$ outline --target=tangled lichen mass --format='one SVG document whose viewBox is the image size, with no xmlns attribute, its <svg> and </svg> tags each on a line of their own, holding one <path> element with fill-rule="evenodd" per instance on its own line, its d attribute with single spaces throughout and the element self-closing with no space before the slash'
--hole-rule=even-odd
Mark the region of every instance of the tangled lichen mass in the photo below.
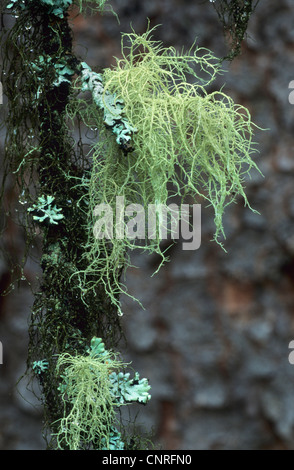
<svg viewBox="0 0 294 470">
<path fill-rule="evenodd" d="M 260 171 L 251 156 L 255 151 L 253 139 L 254 128 L 249 111 L 245 107 L 235 104 L 232 99 L 223 92 L 208 93 L 206 89 L 220 71 L 219 62 L 210 51 L 195 45 L 186 53 L 179 53 L 173 48 L 164 48 L 160 43 L 152 40 L 152 30 L 142 35 L 132 34 L 123 36 L 122 57 L 113 68 L 104 70 L 103 76 L 105 107 L 107 92 L 116 97 L 119 108 L 123 102 L 123 113 L 131 127 L 136 129 L 131 138 L 133 150 L 125 156 L 117 155 L 117 145 L 104 128 L 100 111 L 93 106 L 84 106 L 83 102 L 72 104 L 79 112 L 85 122 L 100 129 L 99 141 L 93 143 L 93 165 L 89 185 L 89 226 L 87 248 L 84 255 L 87 260 L 86 270 L 77 274 L 86 290 L 94 287 L 96 281 L 102 283 L 120 312 L 119 294 L 126 291 L 121 281 L 121 267 L 128 264 L 128 250 L 136 247 L 136 240 L 127 238 L 107 240 L 95 238 L 93 234 L 95 223 L 95 206 L 106 202 L 115 210 L 116 196 L 124 197 L 125 204 L 140 203 L 146 208 L 152 204 L 167 204 L 168 199 L 176 196 L 183 199 L 188 196 L 196 200 L 201 197 L 214 209 L 215 232 L 214 239 L 221 244 L 220 237 L 224 235 L 222 220 L 225 208 L 241 196 L 244 200 L 245 205 L 249 205 L 245 192 L 244 177 L 253 169 Z M 163 262 L 167 259 L 160 246 L 161 238 L 157 235 L 152 241 L 146 236 L 145 244 L 140 244 L 140 249 L 161 254 Z M 187 83 L 187 73 L 195 79 L 193 83 Z M 91 282 L 86 281 L 91 273 Z"/>
<path fill-rule="evenodd" d="M 140 380 L 137 373 L 134 379 L 129 379 L 130 373 L 125 374 L 120 371 L 118 375 L 115 371 L 127 366 L 116 358 L 115 354 L 105 349 L 101 338 L 93 337 L 87 354 L 74 356 L 67 353 L 59 355 L 56 367 L 57 372 L 62 377 L 59 387 L 64 403 L 64 415 L 59 422 L 59 430 L 56 436 L 58 449 L 70 448 L 70 450 L 89 449 L 94 445 L 102 450 L 111 448 L 124 449 L 124 444 L 121 440 L 121 436 L 116 427 L 119 423 L 116 414 L 116 409 L 130 402 L 147 402 L 151 397 L 148 392 L 150 387 L 145 378 Z M 67 410 L 69 402 L 71 404 L 70 411 Z"/>
</svg>

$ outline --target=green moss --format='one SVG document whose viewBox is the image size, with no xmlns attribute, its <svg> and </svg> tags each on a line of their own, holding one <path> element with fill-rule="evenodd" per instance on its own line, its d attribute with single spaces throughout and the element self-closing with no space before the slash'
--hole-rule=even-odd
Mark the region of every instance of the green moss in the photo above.
<svg viewBox="0 0 294 470">
<path fill-rule="evenodd" d="M 212 3 L 223 26 L 224 34 L 229 50 L 228 54 L 222 60 L 233 60 L 241 51 L 241 46 L 246 34 L 250 18 L 260 0 L 218 0 Z"/>
</svg>

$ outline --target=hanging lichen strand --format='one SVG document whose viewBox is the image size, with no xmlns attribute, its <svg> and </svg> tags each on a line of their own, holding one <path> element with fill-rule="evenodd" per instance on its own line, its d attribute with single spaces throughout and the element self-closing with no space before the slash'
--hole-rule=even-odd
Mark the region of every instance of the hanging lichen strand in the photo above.
<svg viewBox="0 0 294 470">
<path fill-rule="evenodd" d="M 109 351 L 116 345 L 121 334 L 117 311 L 104 289 L 103 283 L 97 283 L 95 289 L 81 297 L 81 286 L 74 274 L 86 269 L 86 261 L 83 255 L 84 246 L 87 242 L 88 184 L 91 166 L 90 159 L 84 155 L 83 146 L 80 139 L 77 146 L 70 135 L 66 119 L 66 108 L 71 96 L 71 84 L 74 73 L 81 73 L 80 65 L 72 53 L 72 40 L 67 18 L 68 1 L 20 0 L 4 3 L 3 12 L 14 9 L 15 21 L 11 29 L 2 33 L 3 72 L 1 79 L 8 99 L 4 186 L 8 176 L 15 175 L 15 184 L 20 196 L 19 221 L 24 227 L 27 234 L 27 247 L 20 270 L 21 275 L 31 245 L 41 236 L 42 242 L 42 276 L 35 297 L 29 330 L 30 337 L 28 360 L 28 374 L 31 370 L 38 378 L 41 386 L 45 417 L 45 429 L 49 431 L 47 447 L 63 449 L 69 448 L 92 449 L 110 448 L 117 443 L 119 432 L 113 426 L 119 422 L 111 410 L 119 407 L 112 395 L 112 406 L 107 420 L 101 409 L 101 403 L 109 404 L 110 391 L 114 386 L 111 376 L 106 374 L 106 365 L 97 359 L 96 372 L 93 377 L 94 362 L 89 362 L 87 352 L 96 337 L 103 339 Z M 78 441 L 68 437 L 77 435 L 71 418 L 76 410 L 84 415 Z M 83 377 L 88 377 L 88 385 L 76 397 L 69 384 L 79 383 L 79 374 L 83 368 Z M 133 389 L 135 400 L 138 383 L 138 378 L 127 380 L 123 371 L 122 379 L 117 378 L 117 386 L 127 383 L 129 390 Z M 120 447 L 130 447 L 129 438 L 124 431 L 125 443 L 119 442 Z M 64 393 L 63 379 L 69 389 Z M 144 378 L 141 388 L 148 389 Z M 105 1 L 98 4 L 104 6 Z"/>
<path fill-rule="evenodd" d="M 101 282 L 122 315 L 119 295 L 122 291 L 128 294 L 121 278 L 122 268 L 128 266 L 129 260 L 127 248 L 132 249 L 137 246 L 137 240 L 127 236 L 128 218 L 125 218 L 120 237 L 116 236 L 115 228 L 120 222 L 116 206 L 118 195 L 126 206 L 139 203 L 148 215 L 148 206 L 168 205 L 174 196 L 183 200 L 188 195 L 195 201 L 201 198 L 214 209 L 216 229 L 214 239 L 221 244 L 220 236 L 224 236 L 222 219 L 225 207 L 241 196 L 248 206 L 244 183 L 245 176 L 257 166 L 250 156 L 254 152 L 253 133 L 254 127 L 248 109 L 234 103 L 232 99 L 222 92 L 207 93 L 206 89 L 220 71 L 219 62 L 209 50 L 194 46 L 186 53 L 177 51 L 172 47 L 166 48 L 151 38 L 152 30 L 142 35 L 133 34 L 123 35 L 122 57 L 113 68 L 105 70 L 103 76 L 104 91 L 102 97 L 104 104 L 104 117 L 95 104 L 95 91 L 93 106 L 81 100 L 73 101 L 68 113 L 80 115 L 88 126 L 100 128 L 99 141 L 93 146 L 93 167 L 90 179 L 89 196 L 90 196 L 88 238 L 87 247 L 83 255 L 87 261 L 87 271 L 76 273 L 86 293 Z M 117 153 L 117 142 L 102 125 L 105 120 L 105 110 L 109 109 L 110 119 L 115 114 L 108 106 L 108 95 L 116 97 L 117 113 L 121 112 L 122 102 L 124 116 L 132 130 L 131 147 L 127 155 Z M 152 240 L 148 235 L 148 226 L 138 235 L 141 250 L 161 254 L 163 263 L 167 258 L 161 247 L 159 229 Z M 95 208 L 105 203 L 111 208 L 113 232 L 113 237 L 101 236 L 101 221 L 107 221 Z M 85 86 L 81 77 L 80 90 Z"/>
<path fill-rule="evenodd" d="M 250 17 L 259 3 L 259 0 L 210 0 L 213 4 L 214 7 L 223 26 L 225 36 L 229 49 L 229 53 L 222 60 L 233 60 L 236 56 L 240 54 L 242 43 L 245 37 Z"/>
</svg>

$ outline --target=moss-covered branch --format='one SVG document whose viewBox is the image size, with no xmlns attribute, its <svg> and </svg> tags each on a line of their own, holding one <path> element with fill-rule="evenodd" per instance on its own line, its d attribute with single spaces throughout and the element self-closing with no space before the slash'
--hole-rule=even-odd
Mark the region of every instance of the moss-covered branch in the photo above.
<svg viewBox="0 0 294 470">
<path fill-rule="evenodd" d="M 210 0 L 216 11 L 223 28 L 225 37 L 228 45 L 229 51 L 227 55 L 222 59 L 231 61 L 240 54 L 242 43 L 246 35 L 249 21 L 251 16 L 258 4 L 260 0 Z"/>
</svg>

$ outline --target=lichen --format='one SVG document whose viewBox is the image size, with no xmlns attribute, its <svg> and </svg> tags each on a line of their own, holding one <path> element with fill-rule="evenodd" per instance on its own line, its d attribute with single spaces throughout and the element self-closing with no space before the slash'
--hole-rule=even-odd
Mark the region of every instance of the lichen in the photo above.
<svg viewBox="0 0 294 470">
<path fill-rule="evenodd" d="M 28 212 L 32 214 L 34 220 L 40 223 L 58 224 L 60 220 L 64 218 L 64 215 L 60 213 L 62 210 L 61 208 L 57 208 L 56 205 L 51 205 L 55 199 L 53 196 L 48 195 L 46 196 L 43 195 L 38 197 L 37 203 L 28 208 Z"/>
<path fill-rule="evenodd" d="M 44 373 L 48 368 L 48 364 L 49 365 L 47 361 L 43 359 L 44 360 L 34 361 L 32 365 L 32 369 L 36 372 L 35 373 L 40 375 Z"/>
<path fill-rule="evenodd" d="M 112 393 L 121 404 L 131 402 L 135 402 L 142 403 L 146 404 L 150 399 L 152 395 L 149 394 L 150 386 L 146 378 L 140 379 L 139 375 L 136 371 L 134 379 L 130 379 L 130 372 L 126 373 L 120 372 L 117 374 L 116 372 L 112 372 L 109 377 L 112 384 Z"/>
<path fill-rule="evenodd" d="M 69 7 L 72 3 L 72 0 L 38 0 L 40 5 L 48 7 L 48 14 L 51 14 L 60 18 L 63 18 L 65 13 Z M 19 10 L 24 10 L 30 6 L 35 3 L 36 5 L 36 0 L 10 0 L 6 8 L 10 9 Z"/>
<path fill-rule="evenodd" d="M 49 7 L 35 0 L 25 2 L 25 8 L 10 10 L 16 18 L 1 32 L 1 81 L 7 100 L 5 111 L 6 138 L 2 185 L 0 197 L 3 204 L 6 187 L 14 184 L 15 194 L 19 194 L 19 205 L 6 205 L 5 216 L 16 221 L 23 227 L 25 234 L 25 249 L 16 264 L 11 266 L 12 288 L 21 277 L 28 258 L 32 256 L 33 246 L 41 247 L 40 265 L 42 272 L 31 285 L 34 297 L 28 332 L 29 336 L 27 371 L 28 377 L 37 377 L 41 391 L 40 398 L 44 413 L 44 436 L 48 435 L 47 448 L 54 448 L 56 442 L 52 437 L 55 431 L 54 423 L 63 415 L 64 406 L 59 389 L 60 378 L 56 376 L 56 358 L 61 353 L 84 354 L 86 346 L 93 335 L 100 335 L 109 347 L 116 345 L 121 333 L 116 310 L 107 298 L 102 286 L 97 285 L 95 294 L 82 299 L 80 287 L 72 275 L 85 267 L 82 255 L 86 238 L 88 188 L 90 159 L 86 154 L 83 143 L 77 145 L 72 136 L 76 130 L 68 124 L 66 106 L 70 98 L 72 76 L 77 62 L 72 52 L 72 38 L 66 15 L 56 20 Z M 37 367 L 44 359 L 48 365 L 44 371 Z M 7 13 L 4 3 L 1 4 L 1 12 Z"/>
<path fill-rule="evenodd" d="M 114 426 L 119 423 L 116 414 L 119 407 L 132 402 L 146 403 L 151 397 L 147 392 L 150 388 L 147 379 L 139 380 L 138 373 L 133 380 L 129 379 L 129 373 L 116 373 L 115 371 L 128 365 L 117 359 L 114 353 L 106 350 L 101 338 L 92 337 L 91 344 L 86 355 L 78 355 L 62 354 L 58 357 L 56 371 L 62 380 L 59 387 L 64 403 L 64 415 L 58 423 L 59 430 L 56 434 L 57 448 L 62 449 L 76 450 L 83 449 L 122 449 L 124 445 L 118 432 Z"/>
<path fill-rule="evenodd" d="M 123 150 L 125 152 L 132 150 L 130 144 L 133 133 L 137 131 L 136 128 L 132 127 L 124 117 L 124 105 L 123 100 L 117 99 L 115 95 L 104 91 L 102 79 L 102 75 L 94 72 L 91 69 L 85 62 L 80 63 L 81 73 L 81 83 L 82 81 L 81 91 L 90 91 L 92 94 L 94 102 L 98 108 L 98 109 L 103 110 L 103 119 L 104 123 L 107 127 L 111 128 L 113 133 L 117 136 L 116 141 Z"/>
<path fill-rule="evenodd" d="M 102 438 L 101 442 L 102 446 L 101 450 L 124 450 L 125 446 L 124 442 L 121 439 L 121 433 L 117 431 L 117 429 L 111 426 L 111 430 L 109 434 L 109 440 L 108 445 L 105 438 Z"/>
<path fill-rule="evenodd" d="M 208 93 L 207 88 L 221 71 L 220 62 L 211 51 L 194 45 L 188 52 L 177 52 L 173 47 L 164 48 L 161 43 L 152 40 L 152 30 L 141 35 L 124 33 L 122 40 L 122 59 L 118 59 L 114 68 L 104 70 L 102 79 L 104 87 L 102 98 L 105 107 L 109 93 L 116 98 L 118 116 L 123 102 L 123 113 L 131 127 L 138 130 L 132 134 L 132 151 L 125 156 L 117 156 L 117 143 L 103 128 L 104 117 L 94 105 L 74 104 L 86 124 L 100 129 L 98 142 L 93 144 L 93 166 L 89 187 L 89 220 L 88 243 L 84 256 L 87 261 L 87 270 L 75 273 L 84 291 L 90 291 L 98 283 L 103 283 L 111 299 L 122 314 L 119 298 L 120 293 L 128 293 L 121 280 L 123 266 L 127 267 L 129 262 L 129 251 L 138 246 L 137 240 L 128 238 L 124 229 L 122 238 L 102 239 L 95 237 L 95 208 L 100 204 L 107 203 L 115 214 L 117 196 L 124 197 L 125 205 L 140 203 L 147 210 L 148 205 L 167 205 L 168 199 L 177 196 L 183 201 L 189 196 L 194 201 L 203 201 L 214 209 L 215 234 L 213 239 L 223 246 L 224 233 L 222 219 L 226 207 L 242 197 L 246 206 L 250 206 L 245 191 L 245 177 L 252 170 L 260 171 L 251 156 L 255 149 L 253 139 L 255 126 L 247 108 L 237 104 L 222 91 Z M 147 252 L 160 254 L 162 263 L 168 259 L 160 245 L 161 239 L 159 233 L 151 241 L 146 231 L 145 240 L 141 240 L 140 248 Z"/>
</svg>

